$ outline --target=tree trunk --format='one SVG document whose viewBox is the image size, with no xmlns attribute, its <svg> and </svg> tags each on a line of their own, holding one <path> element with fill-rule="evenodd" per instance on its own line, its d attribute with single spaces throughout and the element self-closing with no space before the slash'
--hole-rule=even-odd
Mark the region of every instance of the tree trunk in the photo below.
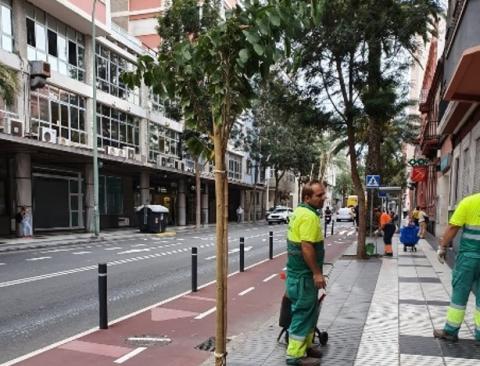
<svg viewBox="0 0 480 366">
<path fill-rule="evenodd" d="M 357 156 L 355 148 L 355 132 L 352 124 L 350 122 L 347 126 L 347 136 L 351 167 L 352 179 L 356 194 L 358 198 L 359 212 L 359 226 L 357 240 L 357 257 L 364 260 L 366 257 L 365 247 L 366 231 L 366 205 L 362 182 L 359 175 L 358 171 Z"/>
<path fill-rule="evenodd" d="M 228 229 L 225 222 L 225 211 L 226 207 L 225 196 L 225 191 L 228 187 L 226 182 L 225 157 L 223 146 L 221 126 L 214 125 L 215 177 L 216 216 L 216 302 L 217 306 L 216 317 L 215 366 L 222 366 L 226 364 L 226 338 L 227 320 L 226 316 L 227 302 L 225 295 L 227 288 L 226 256 L 227 250 L 227 242 L 225 239 L 225 233 Z"/>
<path fill-rule="evenodd" d="M 197 157 L 194 163 L 195 163 L 195 176 L 196 198 L 196 227 L 198 230 L 201 226 L 201 186 L 200 169 L 200 165 Z"/>
</svg>

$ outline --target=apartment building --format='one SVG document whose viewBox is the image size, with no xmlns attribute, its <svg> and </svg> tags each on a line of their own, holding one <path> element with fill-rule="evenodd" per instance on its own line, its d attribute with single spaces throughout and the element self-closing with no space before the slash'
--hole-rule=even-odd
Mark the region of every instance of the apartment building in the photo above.
<svg viewBox="0 0 480 366">
<path fill-rule="evenodd" d="M 480 12 L 480 0 L 450 0 L 448 4 L 446 24 L 445 45 L 432 75 L 425 91 L 428 96 L 420 107 L 425 116 L 425 122 L 420 139 L 420 149 L 436 159 L 431 175 L 436 177 L 424 191 L 425 197 L 429 189 L 435 189 L 434 197 L 436 202 L 435 213 L 436 225 L 433 231 L 436 235 L 441 235 L 451 214 L 460 200 L 467 195 L 480 192 L 480 109 L 478 103 L 480 99 L 480 82 L 479 78 L 480 64 L 480 24 L 477 19 Z"/>
<path fill-rule="evenodd" d="M 137 55 L 152 51 L 140 39 L 133 36 L 111 19 L 112 6 L 122 1 L 97 0 L 96 4 L 95 23 L 91 21 L 93 0 L 0 0 L 0 61 L 17 72 L 20 88 L 12 106 L 0 101 L 0 236 L 15 233 L 14 217 L 22 205 L 32 210 L 34 230 L 93 230 L 93 170 L 92 159 L 94 112 L 100 163 L 99 202 L 101 229 L 135 225 L 135 207 L 144 203 L 162 204 L 170 209 L 170 224 L 181 225 L 193 223 L 195 219 L 195 185 L 193 163 L 188 157 L 182 145 L 183 124 L 165 116 L 163 104 L 144 86 L 133 89 L 127 88 L 120 78 L 122 72 L 135 69 Z M 262 195 L 263 183 L 258 179 L 253 181 L 253 173 L 247 169 L 247 155 L 232 148 L 227 155 L 230 182 L 229 203 L 232 220 L 236 209 L 253 190 Z M 212 167 L 206 163 L 202 172 L 202 214 L 204 223 L 215 222 L 214 187 Z M 30 61 L 42 61 L 50 64 L 51 74 L 44 87 L 30 91 Z M 96 46 L 93 50 L 92 27 L 96 32 Z M 96 105 L 93 101 L 93 85 L 96 85 Z"/>
</svg>

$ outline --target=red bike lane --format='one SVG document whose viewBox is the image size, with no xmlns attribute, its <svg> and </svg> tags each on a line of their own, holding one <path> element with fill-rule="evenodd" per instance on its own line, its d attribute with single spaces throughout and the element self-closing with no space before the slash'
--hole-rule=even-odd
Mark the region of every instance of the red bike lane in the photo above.
<svg viewBox="0 0 480 366">
<path fill-rule="evenodd" d="M 135 313 L 118 321 L 112 322 L 107 330 L 94 330 L 87 334 L 79 335 L 0 366 L 20 365 L 25 366 L 80 366 L 93 365 L 97 366 L 123 364 L 128 365 L 143 365 L 197 366 L 209 357 L 209 352 L 195 348 L 215 335 L 215 282 L 204 286 L 194 293 L 183 294 L 175 298 L 167 300 Z M 284 290 L 284 283 L 279 276 L 285 265 L 286 255 L 281 254 L 270 260 L 266 260 L 247 268 L 245 272 L 230 275 L 228 281 L 228 336 L 253 330 L 278 311 Z M 326 238 L 326 262 L 333 262 L 340 256 L 354 239 L 354 235 L 334 236 Z"/>
</svg>

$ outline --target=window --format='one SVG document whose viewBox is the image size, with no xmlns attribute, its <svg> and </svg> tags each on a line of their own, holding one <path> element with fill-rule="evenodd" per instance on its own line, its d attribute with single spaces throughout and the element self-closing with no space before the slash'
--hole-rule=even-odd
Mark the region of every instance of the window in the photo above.
<svg viewBox="0 0 480 366">
<path fill-rule="evenodd" d="M 49 62 L 53 70 L 77 80 L 84 81 L 85 77 L 84 54 L 84 36 L 63 23 L 31 5 L 27 3 L 27 16 L 26 20 L 27 36 L 27 56 L 29 60 L 43 60 Z"/>
<path fill-rule="evenodd" d="M 121 148 L 127 146 L 134 147 L 137 153 L 139 152 L 139 132 L 140 118 L 117 110 L 113 108 L 97 103 L 97 122 L 98 144 L 99 147 L 111 146 Z"/>
<path fill-rule="evenodd" d="M 228 178 L 239 180 L 241 180 L 242 176 L 242 160 L 241 156 L 234 155 L 232 154 L 228 154 Z"/>
<path fill-rule="evenodd" d="M 85 121 L 85 98 L 55 87 L 48 85 L 43 88 L 32 92 L 30 105 L 32 126 L 32 133 L 38 136 L 42 127 L 55 129 L 57 132 L 57 136 L 72 142 L 84 145 L 86 144 L 87 136 Z"/>
<path fill-rule="evenodd" d="M 140 95 L 139 88 L 132 89 L 128 89 L 126 85 L 121 81 L 121 73 L 134 70 L 134 65 L 114 52 L 102 45 L 97 43 L 96 48 L 96 61 L 97 83 L 97 88 L 108 93 L 137 105 L 140 105 Z"/>
<path fill-rule="evenodd" d="M 159 154 L 177 158 L 181 158 L 180 146 L 180 134 L 177 132 L 155 123 L 149 121 L 149 161 L 156 161 L 157 157 Z"/>
<path fill-rule="evenodd" d="M 13 38 L 12 21 L 12 17 L 11 2 L 6 0 L 0 0 L 0 47 L 5 50 L 9 52 L 13 52 Z"/>
</svg>

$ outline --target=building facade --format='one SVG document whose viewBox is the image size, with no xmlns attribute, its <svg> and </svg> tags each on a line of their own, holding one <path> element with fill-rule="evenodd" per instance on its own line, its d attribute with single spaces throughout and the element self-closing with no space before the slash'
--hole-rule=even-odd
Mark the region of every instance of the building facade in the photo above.
<svg viewBox="0 0 480 366">
<path fill-rule="evenodd" d="M 170 209 L 169 224 L 182 225 L 194 223 L 196 206 L 193 161 L 187 158 L 182 145 L 183 123 L 165 117 L 164 107 L 145 85 L 131 90 L 122 82 L 120 76 L 122 72 L 134 70 L 137 56 L 151 50 L 113 21 L 111 16 L 112 6 L 122 1 L 97 0 L 94 25 L 91 19 L 93 1 L 79 0 L 0 0 L 0 61 L 17 73 L 20 86 L 13 105 L 6 105 L 0 99 L 0 236 L 15 233 L 15 215 L 23 205 L 32 211 L 34 230 L 93 230 L 93 127 L 97 132 L 97 144 L 99 152 L 99 209 L 101 217 L 101 229 L 136 225 L 135 207 L 148 203 L 164 205 Z M 248 156 L 232 148 L 227 155 L 230 185 L 229 203 L 231 218 L 235 218 L 235 208 L 243 202 L 255 183 L 247 167 Z M 215 223 L 214 187 L 213 170 L 210 164 L 204 164 L 202 170 L 202 223 Z M 30 91 L 30 61 L 44 61 L 50 65 L 51 74 L 44 87 Z M 256 190 L 261 196 L 263 185 L 258 177 Z M 93 25 L 97 36 L 94 50 L 92 39 Z M 93 85 L 96 85 L 96 104 L 93 100 Z M 95 110 L 96 122 L 92 121 Z"/>
<path fill-rule="evenodd" d="M 438 39 L 444 42 L 445 46 L 439 53 L 439 58 L 432 76 L 425 75 L 426 79 L 432 79 L 425 90 L 427 97 L 420 108 L 424 114 L 424 127 L 421 135 L 419 149 L 432 160 L 431 178 L 418 194 L 427 197 L 426 205 L 433 201 L 436 207 L 429 212 L 435 219 L 436 226 L 430 228 L 435 235 L 441 235 L 448 222 L 449 217 L 463 197 L 480 191 L 480 110 L 479 106 L 480 94 L 480 81 L 478 76 L 480 69 L 480 24 L 477 19 L 480 12 L 480 0 L 450 0 L 448 5 L 445 37 Z"/>
</svg>

